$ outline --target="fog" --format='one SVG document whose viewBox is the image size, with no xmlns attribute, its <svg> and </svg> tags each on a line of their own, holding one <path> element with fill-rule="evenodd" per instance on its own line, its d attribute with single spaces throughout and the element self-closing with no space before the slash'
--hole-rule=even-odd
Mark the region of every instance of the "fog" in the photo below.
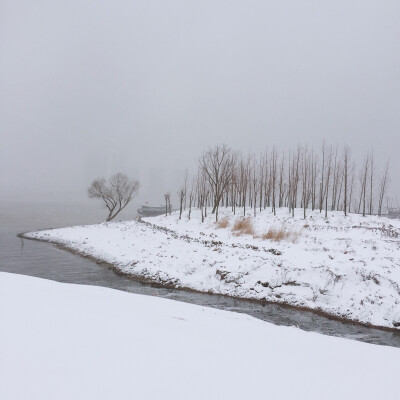
<svg viewBox="0 0 400 400">
<path fill-rule="evenodd" d="M 320 1 L 211 1 L 91 0 L 85 1 L 1 0 L 0 8 L 0 198 L 10 198 L 61 201 L 87 201 L 87 187 L 93 179 L 120 171 L 140 180 L 143 187 L 135 204 L 145 201 L 159 205 L 166 190 L 175 193 L 186 169 L 194 166 L 201 151 L 210 145 L 225 143 L 236 149 L 260 151 L 273 144 L 283 149 L 306 143 L 318 149 L 324 140 L 335 145 L 349 144 L 358 157 L 373 148 L 379 167 L 389 158 L 391 163 L 390 191 L 394 194 L 400 192 L 400 183 L 396 175 L 400 168 L 399 148 L 400 144 L 400 1 Z"/>
</svg>

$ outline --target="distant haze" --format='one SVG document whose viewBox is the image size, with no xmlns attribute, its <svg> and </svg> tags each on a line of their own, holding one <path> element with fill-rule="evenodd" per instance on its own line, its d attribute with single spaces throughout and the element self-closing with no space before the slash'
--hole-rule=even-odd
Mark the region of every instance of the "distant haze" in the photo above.
<svg viewBox="0 0 400 400">
<path fill-rule="evenodd" d="M 85 200 L 87 187 L 93 179 L 120 171 L 140 180 L 143 188 L 137 202 L 161 203 L 166 190 L 176 193 L 186 167 L 192 168 L 204 147 L 223 142 L 238 150 L 259 150 L 275 145 L 283 149 L 306 143 L 319 149 L 324 138 L 328 144 L 349 144 L 358 157 L 373 148 L 380 168 L 388 157 L 391 162 L 391 194 L 400 193 L 400 183 L 396 173 L 400 170 L 400 4 L 399 0 L 321 1 L 228 1 L 74 0 L 62 1 L 1 0 L 0 6 L 0 198 Z"/>
</svg>

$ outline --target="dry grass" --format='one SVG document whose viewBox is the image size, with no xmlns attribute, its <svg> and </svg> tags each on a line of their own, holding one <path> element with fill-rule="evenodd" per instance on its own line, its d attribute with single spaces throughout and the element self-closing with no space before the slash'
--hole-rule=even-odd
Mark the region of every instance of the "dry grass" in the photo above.
<svg viewBox="0 0 400 400">
<path fill-rule="evenodd" d="M 287 229 L 283 224 L 282 226 L 278 228 L 274 227 L 270 227 L 268 231 L 260 237 L 265 240 L 271 240 L 277 242 L 284 240 L 290 241 L 294 243 L 297 241 L 301 233 L 302 232 Z"/>
<path fill-rule="evenodd" d="M 248 235 L 254 235 L 254 229 L 251 220 L 248 218 L 241 218 L 235 222 L 233 227 L 232 230 L 236 236 L 240 236 L 245 234 Z"/>
<path fill-rule="evenodd" d="M 225 216 L 227 217 L 225 217 L 221 219 L 217 222 L 216 223 L 216 228 L 219 229 L 223 228 L 227 228 L 229 224 L 229 217 Z"/>
</svg>

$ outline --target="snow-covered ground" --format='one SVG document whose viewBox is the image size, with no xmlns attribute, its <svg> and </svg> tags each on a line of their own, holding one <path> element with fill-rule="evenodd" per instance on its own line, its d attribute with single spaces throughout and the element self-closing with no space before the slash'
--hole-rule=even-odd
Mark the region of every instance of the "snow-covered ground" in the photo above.
<svg viewBox="0 0 400 400">
<path fill-rule="evenodd" d="M 165 284 L 239 297 L 278 302 L 320 311 L 338 317 L 378 326 L 400 329 L 400 221 L 374 216 L 363 217 L 354 213 L 345 218 L 342 212 L 329 212 L 327 221 L 319 211 L 308 212 L 307 220 L 303 219 L 302 210 L 297 210 L 294 219 L 290 216 L 287 209 L 278 209 L 276 218 L 268 209 L 250 218 L 254 230 L 254 234 L 242 234 L 232 231 L 235 222 L 242 217 L 232 215 L 231 210 L 221 209 L 219 216 L 220 221 L 227 217 L 226 227 L 220 228 L 215 224 L 213 215 L 208 215 L 205 222 L 201 223 L 199 211 L 193 211 L 191 220 L 187 220 L 187 211 L 180 221 L 176 212 L 167 217 L 163 216 L 148 218 L 141 222 L 132 221 L 66 228 L 29 233 L 24 236 L 57 243 L 113 264 L 121 271 Z M 270 230 L 279 230 L 283 228 L 291 234 L 279 242 L 261 237 Z"/>
<path fill-rule="evenodd" d="M 305 332 L 293 327 L 276 326 L 245 315 L 217 310 L 159 298 L 126 293 L 106 288 L 66 284 L 18 275 L 0 273 L 0 398 L 5 400 L 122 399 L 254 399 L 383 399 L 399 399 L 398 376 L 400 365 L 400 349 L 374 345 Z"/>
</svg>

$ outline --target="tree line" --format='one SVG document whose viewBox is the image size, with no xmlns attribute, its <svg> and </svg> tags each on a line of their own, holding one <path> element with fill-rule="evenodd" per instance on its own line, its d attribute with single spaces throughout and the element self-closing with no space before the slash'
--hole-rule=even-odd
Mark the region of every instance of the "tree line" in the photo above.
<svg viewBox="0 0 400 400">
<path fill-rule="evenodd" d="M 186 172 L 183 184 L 178 193 L 180 206 L 179 218 L 182 218 L 182 211 L 188 207 L 190 220 L 192 208 L 201 209 L 201 217 L 204 222 L 209 207 L 217 222 L 219 207 L 230 207 L 233 214 L 240 213 L 245 216 L 248 210 L 252 210 L 253 214 L 268 208 L 276 215 L 276 208 L 286 207 L 293 217 L 295 208 L 301 208 L 305 219 L 309 210 L 318 210 L 327 217 L 328 211 L 341 211 L 346 215 L 351 212 L 364 215 L 382 214 L 383 206 L 389 183 L 389 162 L 381 170 L 377 167 L 373 151 L 368 152 L 361 163 L 357 163 L 349 146 L 335 147 L 324 142 L 319 150 L 299 145 L 295 149 L 288 151 L 280 151 L 275 147 L 257 154 L 234 151 L 226 145 L 217 145 L 204 151 L 199 158 L 197 168 L 190 183 Z"/>
</svg>

